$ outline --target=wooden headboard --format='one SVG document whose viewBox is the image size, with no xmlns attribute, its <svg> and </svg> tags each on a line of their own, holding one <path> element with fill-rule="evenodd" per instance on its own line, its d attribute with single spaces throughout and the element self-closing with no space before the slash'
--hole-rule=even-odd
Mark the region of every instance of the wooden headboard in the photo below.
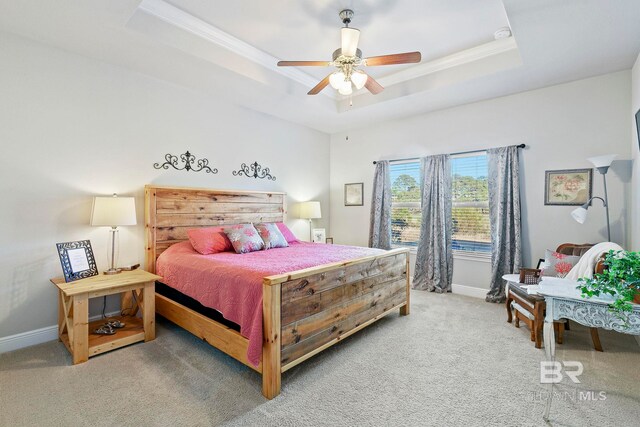
<svg viewBox="0 0 640 427">
<path fill-rule="evenodd" d="M 221 190 L 195 188 L 188 188 L 147 185 L 145 189 L 145 243 L 146 251 L 145 262 L 147 271 L 154 273 L 157 257 L 171 245 L 188 239 L 187 230 L 192 228 L 253 222 L 280 222 L 286 220 L 286 193 L 278 192 Z"/>
</svg>

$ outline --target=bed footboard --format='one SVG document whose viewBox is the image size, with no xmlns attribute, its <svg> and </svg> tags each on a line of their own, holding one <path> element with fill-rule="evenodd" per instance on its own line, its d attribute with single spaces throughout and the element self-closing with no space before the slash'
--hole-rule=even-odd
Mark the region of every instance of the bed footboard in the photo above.
<svg viewBox="0 0 640 427">
<path fill-rule="evenodd" d="M 398 308 L 401 315 L 409 315 L 409 249 L 396 249 L 377 255 L 315 267 L 281 275 L 265 277 L 263 284 L 263 321 L 265 342 L 263 348 L 263 394 L 268 398 L 274 398 L 280 392 L 280 374 L 390 313 Z"/>
</svg>

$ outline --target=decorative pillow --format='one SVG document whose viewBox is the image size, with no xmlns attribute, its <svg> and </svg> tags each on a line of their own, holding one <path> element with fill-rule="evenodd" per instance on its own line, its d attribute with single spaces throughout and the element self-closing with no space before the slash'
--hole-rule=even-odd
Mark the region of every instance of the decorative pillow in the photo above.
<svg viewBox="0 0 640 427">
<path fill-rule="evenodd" d="M 297 242 L 299 241 L 292 232 L 284 223 L 280 222 L 276 223 L 276 224 L 279 230 L 282 234 L 288 243 Z"/>
<path fill-rule="evenodd" d="M 578 261 L 580 260 L 581 256 L 575 256 L 567 255 L 556 252 L 550 250 L 546 250 L 545 255 L 545 262 L 541 266 L 543 276 L 547 276 L 564 278 Z"/>
<path fill-rule="evenodd" d="M 255 227 L 263 241 L 265 245 L 265 249 L 280 248 L 289 246 L 287 241 L 276 224 L 274 223 L 260 223 L 255 225 Z"/>
<path fill-rule="evenodd" d="M 189 229 L 187 233 L 191 244 L 196 251 L 204 255 L 234 250 L 232 244 L 223 231 L 223 227 L 203 227 L 201 228 Z"/>
<path fill-rule="evenodd" d="M 264 247 L 264 243 L 253 224 L 240 224 L 224 228 L 224 232 L 229 239 L 235 251 L 239 254 L 262 250 Z"/>
</svg>

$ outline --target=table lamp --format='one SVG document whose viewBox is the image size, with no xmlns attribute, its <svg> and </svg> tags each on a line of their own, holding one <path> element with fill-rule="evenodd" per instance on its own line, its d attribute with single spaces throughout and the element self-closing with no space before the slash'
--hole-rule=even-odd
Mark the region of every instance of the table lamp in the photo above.
<svg viewBox="0 0 640 427">
<path fill-rule="evenodd" d="M 308 201 L 300 203 L 299 212 L 299 216 L 304 219 L 308 219 L 309 223 L 310 237 L 310 242 L 313 241 L 312 236 L 312 219 L 317 219 L 321 218 L 321 206 L 319 201 Z"/>
<path fill-rule="evenodd" d="M 108 251 L 108 259 L 109 269 L 103 272 L 105 274 L 116 274 L 122 271 L 116 267 L 119 250 L 118 226 L 132 225 L 136 225 L 135 199 L 132 197 L 119 197 L 114 193 L 112 197 L 95 197 L 93 203 L 91 218 L 91 226 L 107 226 L 111 227 L 110 234 L 110 248 Z"/>
</svg>

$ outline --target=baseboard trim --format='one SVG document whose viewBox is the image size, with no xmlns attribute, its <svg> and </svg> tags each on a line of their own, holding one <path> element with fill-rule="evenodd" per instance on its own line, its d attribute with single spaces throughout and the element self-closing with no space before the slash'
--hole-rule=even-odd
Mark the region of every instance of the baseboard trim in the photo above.
<svg viewBox="0 0 640 427">
<path fill-rule="evenodd" d="M 54 340 L 58 338 L 58 325 L 53 325 L 38 329 L 0 338 L 0 354 L 32 346 Z M 120 311 L 116 311 L 105 314 L 108 317 L 118 315 Z M 97 315 L 89 318 L 89 321 L 97 320 L 101 318 L 101 315 Z"/>
<path fill-rule="evenodd" d="M 452 284 L 452 293 L 473 297 L 483 299 L 485 299 L 488 289 L 478 288 L 464 285 Z"/>
</svg>

